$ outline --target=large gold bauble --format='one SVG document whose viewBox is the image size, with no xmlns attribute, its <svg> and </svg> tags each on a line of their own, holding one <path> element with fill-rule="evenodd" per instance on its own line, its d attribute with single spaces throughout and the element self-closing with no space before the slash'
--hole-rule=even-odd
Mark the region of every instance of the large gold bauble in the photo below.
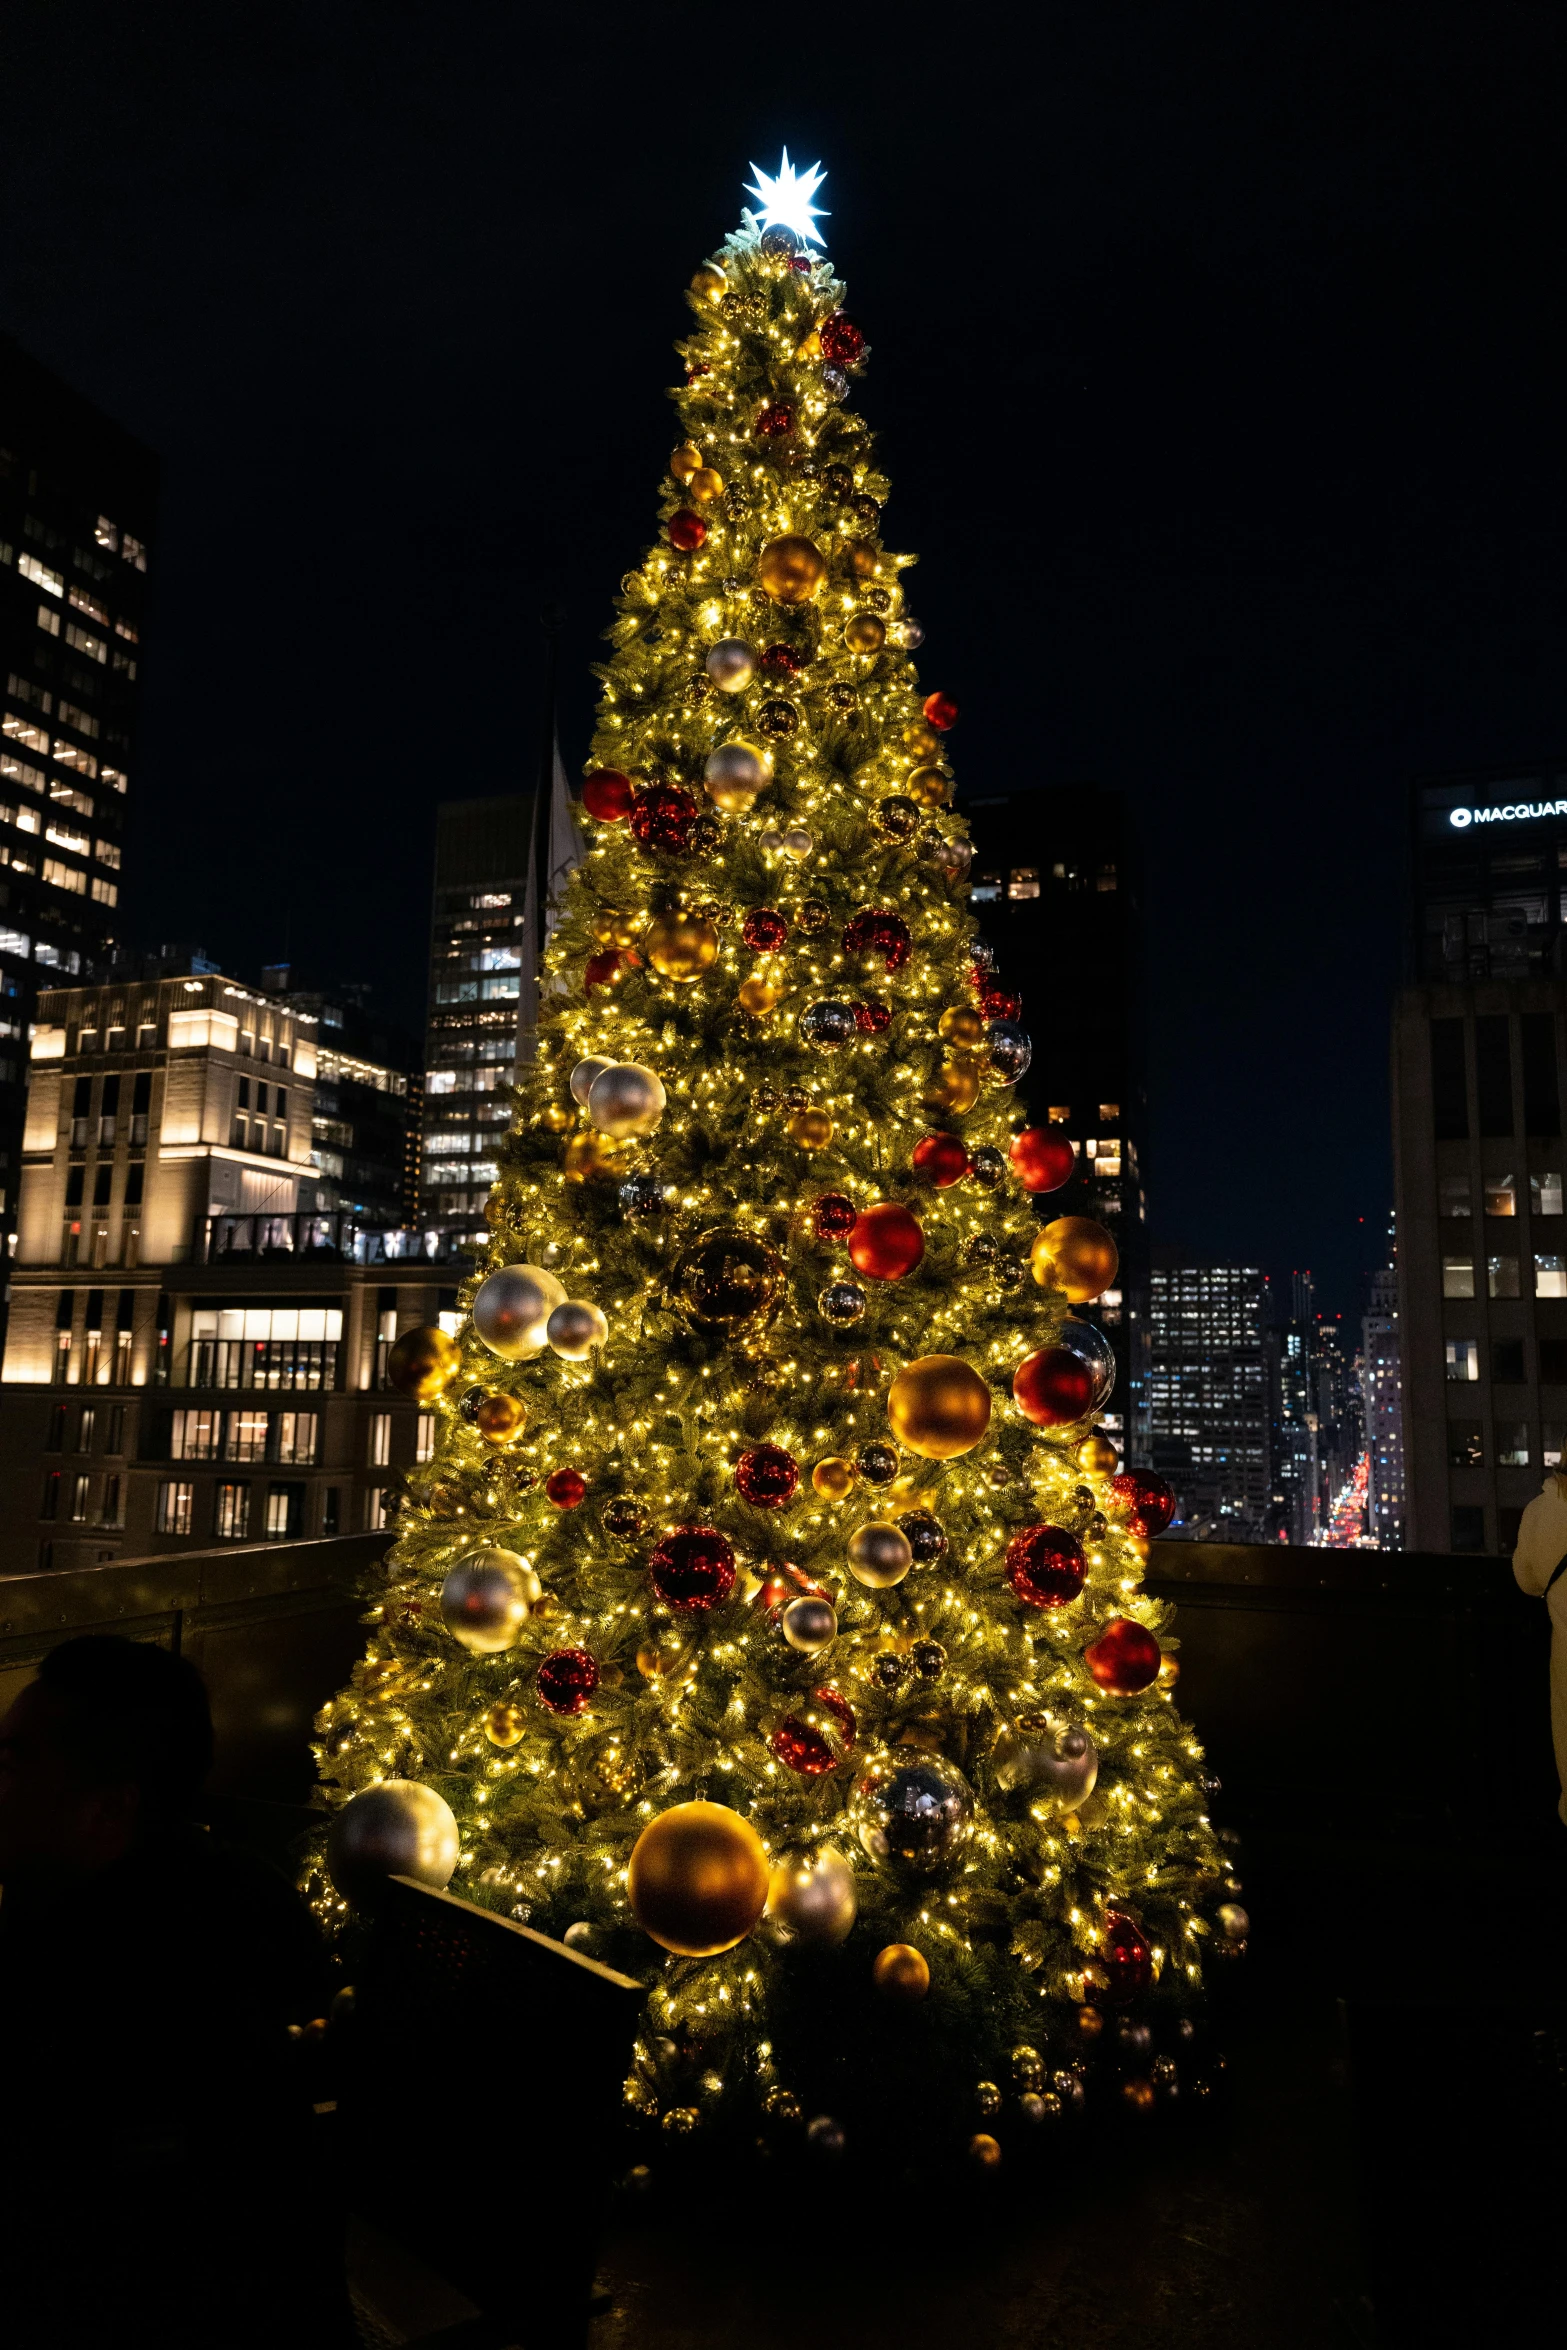
<svg viewBox="0 0 1567 2350">
<path fill-rule="evenodd" d="M 669 465 L 670 473 L 683 483 L 689 483 L 702 465 L 702 453 L 695 444 L 688 442 L 678 447 L 672 454 Z"/>
<path fill-rule="evenodd" d="M 441 1396 L 461 1368 L 461 1350 L 457 1343 L 437 1326 L 421 1326 L 404 1333 L 391 1348 L 385 1372 L 390 1386 L 421 1403 L 431 1403 Z"/>
<path fill-rule="evenodd" d="M 567 1145 L 564 1157 L 564 1172 L 569 1181 L 582 1182 L 595 1178 L 618 1179 L 624 1171 L 626 1156 L 625 1147 L 615 1138 L 589 1129 L 574 1135 Z"/>
<path fill-rule="evenodd" d="M 942 1039 L 957 1049 L 972 1050 L 985 1042 L 986 1029 L 983 1016 L 970 1006 L 955 1005 L 947 1008 L 940 1017 L 938 1031 Z"/>
<path fill-rule="evenodd" d="M 930 1988 L 930 1968 L 922 1953 L 911 1945 L 895 1943 L 882 1947 L 872 1964 L 872 1980 L 876 1989 L 885 1996 L 901 2002 L 912 2004 L 924 1999 Z"/>
<path fill-rule="evenodd" d="M 791 534 L 772 539 L 763 546 L 757 564 L 757 576 L 760 584 L 775 601 L 787 605 L 799 605 L 815 598 L 826 576 L 826 563 L 814 542 L 805 536 Z"/>
<path fill-rule="evenodd" d="M 506 1393 L 494 1393 L 486 1396 L 474 1411 L 473 1424 L 484 1441 L 495 1447 L 507 1446 L 520 1434 L 526 1423 L 526 1408 L 520 1398 Z"/>
<path fill-rule="evenodd" d="M 777 1298 L 783 1281 L 783 1267 L 776 1253 L 754 1236 L 734 1227 L 714 1227 L 703 1233 L 679 1261 L 674 1279 L 689 1314 L 698 1322 L 719 1330 L 739 1327 L 768 1313 Z"/>
<path fill-rule="evenodd" d="M 931 1114 L 961 1116 L 973 1107 L 980 1090 L 980 1077 L 976 1068 L 950 1061 L 938 1068 L 921 1098 L 923 1108 Z"/>
<path fill-rule="evenodd" d="M 491 1706 L 482 1717 L 484 1733 L 489 1742 L 501 1749 L 509 1749 L 520 1743 L 526 1731 L 526 1717 L 520 1706 L 507 1701 L 501 1701 Z"/>
<path fill-rule="evenodd" d="M 1064 1216 L 1045 1226 L 1029 1251 L 1034 1278 L 1042 1286 L 1059 1285 L 1070 1304 L 1088 1304 L 1114 1283 L 1119 1265 L 1118 1247 L 1110 1232 L 1093 1218 Z"/>
<path fill-rule="evenodd" d="M 929 1459 L 951 1459 L 973 1450 L 987 1434 L 993 1402 L 988 1384 L 961 1357 L 937 1354 L 917 1358 L 896 1375 L 887 1394 L 887 1417 L 895 1435 L 908 1449 Z"/>
<path fill-rule="evenodd" d="M 916 720 L 903 729 L 903 741 L 910 753 L 920 760 L 932 760 L 940 755 L 943 747 L 941 737 L 922 720 Z"/>
<path fill-rule="evenodd" d="M 787 1131 L 800 1147 L 813 1151 L 827 1147 L 832 1142 L 835 1130 L 832 1117 L 820 1109 L 808 1108 L 792 1115 L 787 1122 Z"/>
<path fill-rule="evenodd" d="M 654 1818 L 636 1839 L 626 1875 L 630 1907 L 645 1932 L 665 1949 L 679 1956 L 708 1957 L 734 1947 L 749 1934 L 762 1914 L 768 1896 L 770 1872 L 763 1844 L 752 1825 L 729 1807 L 703 1801 L 680 1804 Z"/>
<path fill-rule="evenodd" d="M 924 808 L 936 808 L 945 804 L 951 792 L 951 781 L 938 767 L 923 766 L 914 770 L 905 780 L 902 787 L 903 793 Z"/>
<path fill-rule="evenodd" d="M 689 495 L 701 502 L 710 502 L 722 494 L 724 487 L 723 477 L 712 466 L 702 466 L 693 473 L 686 485 Z"/>
<path fill-rule="evenodd" d="M 623 951 L 634 948 L 640 939 L 646 916 L 621 912 L 608 908 L 600 908 L 593 916 L 590 925 L 591 934 L 600 945 L 611 945 Z"/>
<path fill-rule="evenodd" d="M 878 561 L 878 551 L 872 542 L 861 539 L 850 542 L 846 551 L 851 568 L 858 578 L 866 579 L 874 577 Z"/>
<path fill-rule="evenodd" d="M 709 920 L 689 912 L 671 911 L 657 915 L 647 929 L 644 943 L 648 961 L 663 977 L 680 983 L 694 980 L 717 959 L 720 941 L 717 927 Z"/>
<path fill-rule="evenodd" d="M 830 1456 L 817 1463 L 812 1472 L 812 1485 L 817 1493 L 829 1499 L 841 1499 L 851 1491 L 857 1482 L 857 1472 L 852 1462 L 841 1456 Z"/>
<path fill-rule="evenodd" d="M 852 652 L 861 655 L 874 655 L 882 649 L 886 636 L 885 624 L 873 614 L 857 612 L 846 622 L 843 633 L 845 646 Z"/>
<path fill-rule="evenodd" d="M 1090 1474 L 1111 1475 L 1117 1470 L 1119 1457 L 1115 1445 L 1099 1430 L 1095 1430 L 1081 1441 L 1076 1449 L 1075 1458 L 1079 1468 Z"/>
<path fill-rule="evenodd" d="M 742 982 L 737 992 L 741 1008 L 753 1017 L 763 1018 L 772 1011 L 780 999 L 781 990 L 770 980 L 761 974 L 754 974 Z"/>
<path fill-rule="evenodd" d="M 698 268 L 691 281 L 691 289 L 700 298 L 710 301 L 718 301 L 728 289 L 728 277 L 721 265 L 711 261 Z"/>
</svg>

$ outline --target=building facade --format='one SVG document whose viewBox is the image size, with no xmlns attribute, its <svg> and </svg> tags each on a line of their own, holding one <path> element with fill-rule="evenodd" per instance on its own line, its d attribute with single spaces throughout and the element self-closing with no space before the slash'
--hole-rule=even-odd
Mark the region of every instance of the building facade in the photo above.
<svg viewBox="0 0 1567 2350">
<path fill-rule="evenodd" d="M 1179 1509 L 1173 1531 L 1190 1539 L 1254 1541 L 1266 1539 L 1271 1489 L 1271 1452 L 1266 1333 L 1268 1284 L 1260 1268 L 1195 1262 L 1178 1251 L 1154 1249 L 1150 1285 L 1151 1354 L 1150 1441 L 1153 1468 L 1175 1488 Z"/>
<path fill-rule="evenodd" d="M 315 1022 L 317 1062 L 311 1156 L 319 1178 L 320 1205 L 349 1210 L 360 1223 L 383 1228 L 405 1223 L 409 1156 L 418 1139 L 410 1134 L 411 1116 L 422 1099 L 422 1088 L 409 1086 L 416 1056 L 412 1040 L 373 1012 L 367 988 L 359 982 L 327 988 L 301 986 L 292 966 L 280 963 L 263 968 L 262 989 Z"/>
<path fill-rule="evenodd" d="M 1493 979 L 1516 980 L 1559 972 L 1567 879 L 1567 758 L 1418 779 L 1410 796 L 1411 920 L 1406 973 L 1412 982 L 1461 984 Z"/>
<path fill-rule="evenodd" d="M 27 1048 L 39 988 L 79 974 L 103 957 L 118 930 L 126 809 L 133 784 L 141 645 L 158 472 L 152 455 L 10 341 L 0 336 L 0 771 L 0 1250 L 14 1241 L 26 1094 Z"/>
<path fill-rule="evenodd" d="M 315 1020 L 217 973 L 201 972 L 46 991 L 39 996 L 0 1420 L 0 1573 L 19 1573 L 234 1540 L 289 1539 L 386 1523 L 402 1470 L 433 1442 L 433 1426 L 384 1384 L 387 1353 L 401 1330 L 456 1311 L 455 1270 L 432 1255 L 423 1234 L 369 1229 L 348 1211 L 325 1205 L 312 1155 L 318 1046 Z"/>
<path fill-rule="evenodd" d="M 1091 1215 L 1115 1234 L 1121 1258 L 1119 1281 L 1083 1315 L 1100 1326 L 1115 1350 L 1118 1381 L 1103 1423 L 1131 1462 L 1149 1462 L 1151 1350 L 1143 1010 L 1141 869 L 1136 838 L 1122 794 L 1089 788 L 968 797 L 962 804 L 975 846 L 970 903 L 1005 981 L 1023 994 L 1023 1024 L 1033 1035 L 1035 1060 L 1020 1089 L 1034 1117 L 1060 1125 L 1077 1146 L 1077 1169 L 1069 1186 L 1037 1203 L 1046 1219 L 1065 1214 Z M 1092 983 L 1062 999 L 1073 973 L 1092 974 Z M 1059 1002 L 1063 1017 L 1047 1016 Z"/>
<path fill-rule="evenodd" d="M 1405 1499 L 1401 1359 L 1396 1265 L 1374 1274 L 1362 1325 L 1361 1384 L 1368 1463 L 1366 1511 L 1368 1537 L 1376 1547 L 1392 1551 L 1405 1548 Z"/>
</svg>

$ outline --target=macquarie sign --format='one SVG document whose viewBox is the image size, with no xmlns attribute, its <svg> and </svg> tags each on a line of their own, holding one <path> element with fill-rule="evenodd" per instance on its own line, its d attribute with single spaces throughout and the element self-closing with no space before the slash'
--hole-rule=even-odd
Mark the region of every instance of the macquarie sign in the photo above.
<svg viewBox="0 0 1567 2350">
<path fill-rule="evenodd" d="M 1448 822 L 1454 829 L 1464 829 L 1474 825 L 1517 822 L 1567 815 L 1567 799 L 1509 802 L 1481 807 L 1455 806 L 1448 811 Z"/>
</svg>

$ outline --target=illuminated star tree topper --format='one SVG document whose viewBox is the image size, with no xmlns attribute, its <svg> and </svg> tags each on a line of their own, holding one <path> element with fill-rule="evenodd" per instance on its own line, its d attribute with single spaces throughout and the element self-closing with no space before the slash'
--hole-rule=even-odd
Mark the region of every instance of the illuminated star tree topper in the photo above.
<svg viewBox="0 0 1567 2350">
<path fill-rule="evenodd" d="M 816 229 L 815 218 L 831 216 L 811 201 L 826 177 L 819 163 L 797 173 L 783 148 L 779 173 L 770 176 L 753 162 L 751 168 L 755 177 L 745 192 L 756 196 L 761 207 L 758 219 L 761 229 L 777 224 L 788 229 L 804 240 L 820 245 L 825 242 Z"/>
</svg>

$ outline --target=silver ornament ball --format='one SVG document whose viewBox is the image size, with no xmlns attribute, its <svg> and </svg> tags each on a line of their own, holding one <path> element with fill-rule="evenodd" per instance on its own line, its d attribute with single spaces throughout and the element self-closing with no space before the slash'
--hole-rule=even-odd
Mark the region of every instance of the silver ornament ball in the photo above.
<svg viewBox="0 0 1567 2350">
<path fill-rule="evenodd" d="M 754 647 L 742 640 L 730 638 L 714 644 L 705 655 L 705 667 L 708 675 L 722 692 L 742 691 L 756 673 L 758 657 Z"/>
<path fill-rule="evenodd" d="M 1069 1811 L 1093 1792 L 1097 1780 L 1098 1754 L 1094 1743 L 1082 1725 L 1058 1723 L 1045 1718 L 1027 1716 L 999 1733 L 992 1751 L 992 1767 L 997 1784 L 1007 1791 L 1021 1790 L 1043 1794 Z"/>
<path fill-rule="evenodd" d="M 772 1870 L 765 1914 L 793 1941 L 828 1948 L 844 1941 L 852 1928 L 858 1911 L 854 1871 L 840 1850 L 828 1844 L 812 1852 L 789 1855 Z"/>
<path fill-rule="evenodd" d="M 858 1322 L 866 1312 L 867 1300 L 865 1291 L 851 1282 L 834 1282 L 826 1285 L 818 1296 L 818 1308 L 825 1320 L 835 1327 L 846 1328 Z"/>
<path fill-rule="evenodd" d="M 620 1140 L 654 1132 L 663 1118 L 667 1098 L 662 1083 L 654 1071 L 633 1061 L 605 1065 L 592 1082 L 586 1104 L 591 1122 L 600 1131 Z"/>
<path fill-rule="evenodd" d="M 989 1044 L 988 1063 L 992 1081 L 1006 1087 L 1015 1084 L 1028 1070 L 1032 1063 L 1033 1051 L 1031 1041 L 1022 1028 L 1010 1020 L 991 1023 L 988 1032 Z"/>
<path fill-rule="evenodd" d="M 819 1050 L 836 1050 L 851 1040 L 856 1032 L 856 1021 L 852 1005 L 834 1000 L 821 1000 L 812 1004 L 799 1015 L 798 1028 L 802 1040 Z"/>
<path fill-rule="evenodd" d="M 1090 1410 L 1100 1410 L 1113 1391 L 1116 1375 L 1114 1351 L 1105 1335 L 1094 1325 L 1068 1314 L 1055 1343 L 1076 1356 L 1088 1369 L 1094 1381 Z"/>
<path fill-rule="evenodd" d="M 645 1173 L 629 1177 L 619 1188 L 618 1198 L 623 1213 L 632 1221 L 648 1221 L 665 1213 L 668 1206 L 668 1192 L 659 1177 Z"/>
<path fill-rule="evenodd" d="M 459 1854 L 459 1836 L 454 1814 L 436 1791 L 418 1782 L 390 1779 L 360 1791 L 336 1814 L 327 1840 L 327 1864 L 333 1883 L 345 1898 L 358 1904 L 372 1898 L 377 1888 L 392 1876 L 408 1876 L 437 1891 L 445 1888 L 454 1872 Z"/>
<path fill-rule="evenodd" d="M 732 741 L 714 748 L 706 760 L 704 774 L 710 795 L 718 798 L 723 794 L 740 794 L 759 795 L 771 781 L 771 763 L 767 755 L 748 742 Z"/>
<path fill-rule="evenodd" d="M 861 1527 L 850 1541 L 848 1553 L 850 1572 L 861 1584 L 874 1589 L 889 1588 L 901 1582 L 912 1569 L 913 1551 L 908 1539 L 897 1525 L 883 1521 L 872 1521 Z"/>
<path fill-rule="evenodd" d="M 782 836 L 782 845 L 786 853 L 798 859 L 802 860 L 810 855 L 814 846 L 814 835 L 804 826 L 794 826 L 785 831 Z"/>
<path fill-rule="evenodd" d="M 591 1055 L 578 1060 L 570 1073 L 569 1090 L 580 1107 L 586 1108 L 590 1089 L 596 1077 L 614 1064 L 607 1056 Z"/>
<path fill-rule="evenodd" d="M 475 1654 L 499 1654 L 512 1646 L 542 1589 L 535 1573 L 517 1554 L 499 1547 L 484 1547 L 466 1555 L 451 1569 L 442 1585 L 439 1603 L 444 1624 L 461 1646 Z"/>
<path fill-rule="evenodd" d="M 898 632 L 900 642 L 906 649 L 914 650 L 924 643 L 925 633 L 922 625 L 910 615 L 903 621 Z"/>
<path fill-rule="evenodd" d="M 1248 1913 L 1239 1903 L 1227 1902 L 1219 1905 L 1215 1913 L 1216 1921 L 1224 1938 L 1232 1942 L 1244 1941 L 1249 1936 L 1250 1922 Z"/>
<path fill-rule="evenodd" d="M 831 1645 L 837 1636 L 838 1622 L 836 1610 L 827 1598 L 806 1594 L 793 1599 L 783 1609 L 780 1622 L 784 1637 L 791 1648 L 808 1655 L 820 1654 Z"/>
<path fill-rule="evenodd" d="M 872 1761 L 855 1788 L 852 1809 L 853 1824 L 862 1846 L 874 1860 L 896 1862 L 918 1876 L 933 1876 L 948 1867 L 965 1845 L 972 1826 L 973 1796 L 963 1775 L 944 1758 L 906 1747 L 889 1750 Z"/>
<path fill-rule="evenodd" d="M 546 1323 L 554 1307 L 566 1301 L 566 1292 L 559 1280 L 545 1269 L 527 1264 L 514 1264 L 490 1274 L 480 1286 L 473 1301 L 472 1318 L 476 1333 L 491 1351 L 506 1360 L 524 1360 L 541 1353 L 546 1342 Z"/>
<path fill-rule="evenodd" d="M 808 2123 L 806 2133 L 807 2139 L 813 2151 L 827 2158 L 836 2159 L 843 2155 L 847 2141 L 843 2127 L 836 2119 L 828 2115 L 818 2115 Z"/>
<path fill-rule="evenodd" d="M 549 1346 L 558 1356 L 571 1361 L 585 1361 L 593 1351 L 607 1343 L 608 1322 L 600 1308 L 588 1302 L 569 1300 L 554 1309 L 547 1322 L 546 1331 Z"/>
<path fill-rule="evenodd" d="M 991 1146 L 982 1146 L 971 1154 L 969 1178 L 988 1190 L 997 1188 L 1006 1177 L 1007 1163 L 1003 1153 Z"/>
</svg>

